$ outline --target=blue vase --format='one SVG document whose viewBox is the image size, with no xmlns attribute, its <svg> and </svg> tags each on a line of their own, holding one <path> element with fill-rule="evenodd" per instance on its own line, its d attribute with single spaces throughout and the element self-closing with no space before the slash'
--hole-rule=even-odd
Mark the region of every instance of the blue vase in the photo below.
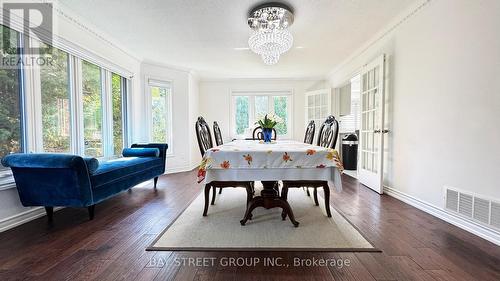
<svg viewBox="0 0 500 281">
<path fill-rule="evenodd" d="M 263 128 L 262 130 L 264 142 L 266 143 L 270 143 L 272 139 L 272 135 L 273 131 L 271 128 Z"/>
</svg>

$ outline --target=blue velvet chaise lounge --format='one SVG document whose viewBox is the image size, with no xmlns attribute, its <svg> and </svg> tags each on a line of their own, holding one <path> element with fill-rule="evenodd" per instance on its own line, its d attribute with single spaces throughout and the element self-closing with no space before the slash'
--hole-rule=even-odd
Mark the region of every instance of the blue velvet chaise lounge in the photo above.
<svg viewBox="0 0 500 281">
<path fill-rule="evenodd" d="M 1 161 L 3 165 L 12 169 L 20 199 L 23 206 L 44 206 L 47 213 L 48 220 L 52 222 L 53 214 L 53 207 L 59 206 L 70 207 L 88 207 L 89 217 L 93 220 L 95 204 L 113 196 L 122 191 L 127 190 L 140 183 L 154 178 L 154 188 L 156 188 L 158 177 L 164 173 L 165 169 L 167 144 L 150 143 L 152 144 L 135 144 L 130 148 L 123 149 L 123 157 L 99 163 L 96 158 L 85 158 L 75 155 L 45 153 L 37 154 L 12 154 L 5 157 Z"/>
</svg>

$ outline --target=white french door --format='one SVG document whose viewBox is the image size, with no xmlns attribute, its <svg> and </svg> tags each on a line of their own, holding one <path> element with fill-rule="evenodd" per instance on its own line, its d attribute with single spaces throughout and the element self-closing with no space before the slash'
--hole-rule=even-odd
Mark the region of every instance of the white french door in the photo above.
<svg viewBox="0 0 500 281">
<path fill-rule="evenodd" d="M 384 68 L 385 56 L 383 55 L 363 67 L 361 74 L 361 92 L 360 96 L 361 108 L 361 126 L 359 144 L 358 178 L 361 183 L 381 194 L 383 193 L 382 174 L 383 176 L 383 149 L 384 145 L 383 140 L 383 134 L 387 132 L 384 128 Z"/>
</svg>

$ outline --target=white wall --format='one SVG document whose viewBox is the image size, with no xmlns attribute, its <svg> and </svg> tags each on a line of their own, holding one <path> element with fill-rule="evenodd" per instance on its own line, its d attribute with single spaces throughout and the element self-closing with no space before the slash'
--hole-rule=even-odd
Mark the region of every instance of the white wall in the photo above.
<svg viewBox="0 0 500 281">
<path fill-rule="evenodd" d="M 167 163 L 166 172 L 168 173 L 191 170 L 197 164 L 199 159 L 194 155 L 195 147 L 193 144 L 194 122 L 198 111 L 198 80 L 196 76 L 188 71 L 150 63 L 143 63 L 141 66 L 142 88 L 142 92 L 144 96 L 140 99 L 140 111 L 136 114 L 135 127 L 136 134 L 133 137 L 135 142 L 149 142 L 149 126 L 145 114 L 139 114 L 147 111 L 144 97 L 147 93 L 146 80 L 150 78 L 172 82 L 172 121 L 173 141 L 169 145 L 169 151 L 173 151 L 173 155 L 167 157 Z"/>
<path fill-rule="evenodd" d="M 194 125 L 196 121 L 200 111 L 199 104 L 199 77 L 195 74 L 191 72 L 189 79 L 189 99 L 190 103 L 189 108 L 189 121 L 187 125 L 189 132 L 190 157 L 190 161 L 191 167 L 198 166 L 202 158 L 200 154 L 195 130 Z"/>
<path fill-rule="evenodd" d="M 200 115 L 204 117 L 210 125 L 214 121 L 218 121 L 225 142 L 231 139 L 230 132 L 230 117 L 231 91 L 277 91 L 284 90 L 293 92 L 293 139 L 299 140 L 303 140 L 306 125 L 304 120 L 305 116 L 304 109 L 304 93 L 308 91 L 319 89 L 325 86 L 325 81 L 321 80 L 288 80 L 244 79 L 227 79 L 229 80 L 207 81 L 200 81 Z"/>
<path fill-rule="evenodd" d="M 134 76 L 131 79 L 132 89 L 130 99 L 132 107 L 135 107 L 135 101 L 137 100 L 141 90 L 139 81 L 140 63 L 136 57 L 119 48 L 111 42 L 105 40 L 92 30 L 86 22 L 74 17 L 72 19 L 62 16 L 58 12 L 54 12 L 54 16 L 58 22 L 57 28 L 55 32 L 54 44 L 68 42 L 86 51 L 78 55 L 86 56 L 103 59 L 110 68 L 123 69 L 129 71 Z M 26 208 L 21 205 L 17 191 L 14 187 L 0 190 L 0 231 L 11 226 L 14 223 L 20 223 L 24 220 L 28 220 L 35 216 L 39 216 L 44 214 L 43 208 Z M 136 111 L 134 109 L 130 119 L 134 120 Z M 73 20 L 83 25 L 76 24 Z M 70 12 L 67 16 L 71 16 Z"/>
<path fill-rule="evenodd" d="M 499 176 L 500 166 L 500 152 L 498 145 L 500 138 L 500 85 L 498 81 L 500 74 L 500 38 L 498 29 L 500 25 L 500 0 L 433 0 L 405 22 L 381 39 L 368 44 L 333 72 L 329 77 L 332 86 L 337 86 L 363 65 L 382 53 L 388 55 L 388 108 L 390 133 L 387 138 L 386 168 L 385 185 L 439 208 L 443 207 L 443 186 L 447 185 L 494 198 L 500 200 Z"/>
</svg>

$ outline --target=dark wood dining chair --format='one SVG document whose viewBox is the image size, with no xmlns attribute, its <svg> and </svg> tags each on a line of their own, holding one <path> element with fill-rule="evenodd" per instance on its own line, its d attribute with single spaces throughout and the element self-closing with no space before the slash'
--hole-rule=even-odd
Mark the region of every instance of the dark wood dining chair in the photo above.
<svg viewBox="0 0 500 281">
<path fill-rule="evenodd" d="M 213 191 L 211 205 L 215 205 L 216 191 L 217 187 L 221 188 L 230 187 L 242 187 L 246 188 L 247 192 L 247 205 L 253 197 L 254 191 L 254 186 L 253 182 L 249 181 L 213 181 L 206 184 L 204 189 L 205 203 L 204 207 L 203 216 L 207 216 L 209 202 L 210 190 L 212 187 Z M 195 124 L 195 129 L 200 151 L 202 158 L 207 150 L 213 147 L 213 143 L 209 127 L 204 118 L 200 116 L 197 120 Z"/>
<path fill-rule="evenodd" d="M 218 121 L 214 121 L 213 126 L 214 136 L 217 147 L 218 146 L 223 144 L 223 140 L 220 128 L 217 122 Z"/>
<path fill-rule="evenodd" d="M 263 140 L 264 138 L 262 131 L 262 130 L 261 126 L 259 126 L 255 128 L 252 133 L 252 139 L 255 140 Z M 275 128 L 272 128 L 272 140 L 276 140 L 277 136 L 277 133 Z"/>
<path fill-rule="evenodd" d="M 311 120 L 308 125 L 306 129 L 304 140 L 304 143 L 311 144 L 313 143 L 315 132 L 315 124 L 314 120 Z"/>
<path fill-rule="evenodd" d="M 213 125 L 214 135 L 215 141 L 217 146 L 222 145 L 223 143 L 222 134 L 219 126 L 217 122 L 218 121 L 214 121 Z M 219 194 L 221 194 L 223 189 L 224 188 L 219 188 Z"/>
<path fill-rule="evenodd" d="M 322 187 L 324 192 L 325 206 L 326 212 L 328 217 L 331 217 L 330 204 L 330 191 L 328 181 L 312 180 L 303 180 L 289 181 L 285 180 L 283 183 L 281 197 L 286 200 L 289 188 L 299 188 L 303 187 L 310 188 L 314 188 L 313 194 L 314 196 L 315 205 L 319 206 L 317 194 L 317 188 Z M 334 149 L 338 138 L 339 125 L 338 121 L 331 114 L 325 121 L 321 126 L 319 132 L 317 144 L 319 146 L 330 148 Z M 282 216 L 283 220 L 286 218 L 286 214 L 283 211 Z"/>
</svg>

